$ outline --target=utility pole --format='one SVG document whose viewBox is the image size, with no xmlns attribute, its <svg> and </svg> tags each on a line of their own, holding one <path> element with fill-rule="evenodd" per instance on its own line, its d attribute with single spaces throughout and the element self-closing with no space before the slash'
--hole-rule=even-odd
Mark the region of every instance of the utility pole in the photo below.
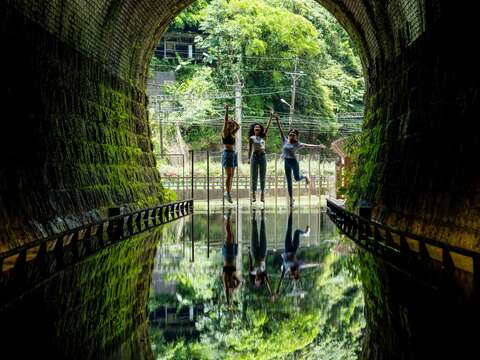
<svg viewBox="0 0 480 360">
<path fill-rule="evenodd" d="M 239 125 L 240 127 L 236 134 L 236 151 L 238 155 L 238 163 L 241 164 L 242 160 L 242 151 L 241 153 L 242 147 L 242 91 L 243 85 L 241 82 L 239 77 L 237 75 L 237 81 L 235 85 L 235 120 Z"/>
<path fill-rule="evenodd" d="M 164 154 L 163 149 L 163 128 L 162 119 L 165 114 L 166 116 L 166 113 L 162 110 L 161 109 L 161 102 L 157 99 L 158 108 L 159 126 L 160 146 L 160 156 L 162 159 Z"/>
<path fill-rule="evenodd" d="M 293 82 L 292 85 L 292 90 L 290 106 L 289 125 L 289 129 L 291 129 L 292 128 L 293 116 L 295 106 L 296 84 L 297 81 L 301 76 L 306 75 L 302 72 L 304 71 L 297 72 L 298 62 L 298 56 L 296 56 L 294 62 L 294 71 L 292 72 L 287 72 L 288 75 L 289 73 L 292 77 Z"/>
</svg>

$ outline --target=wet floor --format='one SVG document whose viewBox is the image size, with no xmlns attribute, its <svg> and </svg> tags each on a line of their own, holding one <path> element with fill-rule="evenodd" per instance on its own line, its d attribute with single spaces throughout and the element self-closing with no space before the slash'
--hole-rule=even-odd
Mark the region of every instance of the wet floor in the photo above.
<svg viewBox="0 0 480 360">
<path fill-rule="evenodd" d="M 341 236 L 324 211 L 314 204 L 306 204 L 291 211 L 283 207 L 229 209 L 215 208 L 208 213 L 200 208 L 194 214 L 162 226 L 139 224 L 142 231 L 104 247 L 97 247 L 89 253 L 66 250 L 63 264 L 47 257 L 40 268 L 36 263 L 23 265 L 21 273 L 10 270 L 0 275 L 0 334 L 2 358 L 44 357 L 54 359 L 383 359 L 469 358 L 463 354 L 475 352 L 476 325 L 480 320 L 478 294 L 473 290 L 467 301 L 461 290 L 461 279 L 431 284 L 356 247 L 353 242 Z"/>
<path fill-rule="evenodd" d="M 352 245 L 340 237 L 325 213 L 314 206 L 287 211 L 278 209 L 229 211 L 214 210 L 210 214 L 197 212 L 194 216 L 194 245 L 192 249 L 192 218 L 169 225 L 162 235 L 162 241 L 157 251 L 149 303 L 150 334 L 153 352 L 157 358 L 261 359 L 276 358 L 356 359 L 360 351 L 364 325 L 362 288 L 359 280 L 355 278 L 355 264 Z"/>
</svg>

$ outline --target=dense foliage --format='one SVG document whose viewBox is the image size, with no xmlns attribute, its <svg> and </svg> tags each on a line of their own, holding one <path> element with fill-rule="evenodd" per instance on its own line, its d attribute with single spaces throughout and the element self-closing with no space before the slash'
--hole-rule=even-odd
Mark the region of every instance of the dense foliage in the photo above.
<svg viewBox="0 0 480 360">
<path fill-rule="evenodd" d="M 183 136 L 193 148 L 212 149 L 219 145 L 218 136 L 222 123 L 222 105 L 226 100 L 217 95 L 227 93 L 232 104 L 233 85 L 238 81 L 243 84 L 243 135 L 245 139 L 250 124 L 257 121 L 266 121 L 267 107 L 272 107 L 280 113 L 285 124 L 288 118 L 289 106 L 281 102 L 282 97 L 290 103 L 292 78 L 290 74 L 296 68 L 305 74 L 298 79 L 293 126 L 300 129 L 306 140 L 313 142 L 328 142 L 336 136 L 335 113 L 349 111 L 361 111 L 364 85 L 361 64 L 348 35 L 333 17 L 322 7 L 312 0 L 295 0 L 286 2 L 278 0 L 204 0 L 195 3 L 174 20 L 169 31 L 192 31 L 198 34 L 196 41 L 201 52 L 205 54 L 202 62 L 196 64 L 179 59 L 171 61 L 152 59 L 151 70 L 176 70 L 177 82 L 166 91 L 175 96 L 174 109 L 164 121 L 181 125 Z M 268 144 L 270 152 L 278 147 L 278 136 L 274 135 Z"/>
</svg>

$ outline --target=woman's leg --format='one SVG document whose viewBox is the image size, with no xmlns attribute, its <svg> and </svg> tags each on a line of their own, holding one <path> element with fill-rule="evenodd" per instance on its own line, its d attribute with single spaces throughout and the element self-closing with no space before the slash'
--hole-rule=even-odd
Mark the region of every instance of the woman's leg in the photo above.
<svg viewBox="0 0 480 360">
<path fill-rule="evenodd" d="M 291 159 L 291 166 L 295 180 L 298 181 L 305 179 L 305 176 L 301 174 L 300 173 L 298 160 L 296 159 Z"/>
<path fill-rule="evenodd" d="M 293 195 L 292 190 L 292 169 L 289 160 L 291 159 L 285 159 L 284 162 L 284 166 L 285 174 L 287 182 L 287 188 L 290 199 Z"/>
<path fill-rule="evenodd" d="M 266 172 L 267 164 L 266 155 L 264 154 L 262 155 L 261 155 L 259 159 L 259 163 L 260 181 L 260 188 L 262 192 L 262 194 L 265 190 L 265 186 Z"/>
<path fill-rule="evenodd" d="M 251 229 L 251 253 L 254 260 L 258 255 L 259 242 L 258 239 L 258 231 L 256 218 L 255 213 L 252 214 Z"/>
<path fill-rule="evenodd" d="M 254 192 L 257 190 L 258 172 L 258 167 L 259 165 L 257 157 L 255 154 L 253 154 L 250 161 L 250 167 L 251 187 L 251 191 Z"/>
<path fill-rule="evenodd" d="M 233 180 L 235 168 L 233 167 L 227 167 L 226 169 L 225 167 L 227 178 L 226 183 L 227 191 L 230 195 L 232 188 Z"/>
<path fill-rule="evenodd" d="M 263 209 L 261 213 L 260 232 L 260 256 L 262 259 L 266 259 L 267 249 L 266 232 L 264 214 Z"/>
<path fill-rule="evenodd" d="M 285 239 L 284 252 L 287 253 L 293 248 L 292 243 L 292 225 L 293 221 L 292 216 L 292 211 L 290 211 L 289 214 L 287 224 L 287 229 Z"/>
</svg>

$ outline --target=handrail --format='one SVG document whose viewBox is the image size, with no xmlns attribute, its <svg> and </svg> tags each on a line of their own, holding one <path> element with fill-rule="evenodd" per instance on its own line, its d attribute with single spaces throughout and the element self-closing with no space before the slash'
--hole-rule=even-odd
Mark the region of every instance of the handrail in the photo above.
<svg viewBox="0 0 480 360">
<path fill-rule="evenodd" d="M 34 240 L 26 244 L 4 252 L 0 253 L 0 270 L 1 270 L 3 260 L 22 252 L 46 243 L 57 240 L 61 238 L 78 236 L 79 237 L 84 230 L 86 232 L 95 229 L 95 233 L 89 235 L 95 235 L 102 236 L 104 232 L 111 231 L 111 226 L 109 230 L 109 225 L 114 224 L 125 224 L 125 220 L 127 220 L 127 224 L 132 221 L 133 218 L 141 215 L 144 220 L 153 219 L 159 219 L 161 224 L 169 222 L 168 215 L 164 210 L 168 210 L 169 213 L 177 210 L 183 213 L 190 213 L 193 209 L 193 199 L 187 199 L 185 200 L 163 204 L 153 207 L 132 211 L 131 212 L 114 216 L 98 221 L 76 227 L 76 228 L 67 230 L 63 232 L 46 237 Z"/>
<path fill-rule="evenodd" d="M 426 245 L 438 248 L 442 253 L 442 264 L 445 270 L 453 270 L 456 266 L 451 257 L 452 253 L 471 258 L 473 262 L 473 266 L 471 271 L 474 275 L 475 283 L 480 282 L 480 253 L 419 235 L 397 229 L 391 226 L 372 220 L 363 217 L 353 213 L 331 199 L 327 199 L 327 203 L 328 215 L 341 231 L 354 241 L 359 242 L 363 240 L 372 240 L 377 244 L 385 244 L 394 249 L 398 252 L 403 254 L 407 251 L 413 253 L 414 251 L 408 244 L 407 239 L 418 241 L 418 252 L 421 257 L 427 257 L 433 259 L 428 252 Z M 397 235 L 400 239 L 400 245 L 393 241 L 392 235 Z M 381 235 L 379 230 L 385 231 L 385 238 Z"/>
</svg>

